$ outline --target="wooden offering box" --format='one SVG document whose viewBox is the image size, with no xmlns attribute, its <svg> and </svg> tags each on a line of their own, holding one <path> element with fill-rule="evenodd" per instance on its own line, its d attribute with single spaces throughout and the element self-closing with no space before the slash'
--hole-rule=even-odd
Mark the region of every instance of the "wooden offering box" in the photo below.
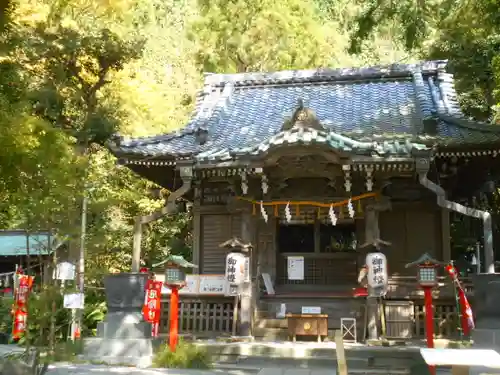
<svg viewBox="0 0 500 375">
<path fill-rule="evenodd" d="M 322 336 L 326 337 L 328 334 L 328 315 L 324 314 L 287 314 L 288 333 L 294 343 L 296 340 L 296 336 L 317 336 L 318 342 L 321 342 L 321 338 Z"/>
</svg>

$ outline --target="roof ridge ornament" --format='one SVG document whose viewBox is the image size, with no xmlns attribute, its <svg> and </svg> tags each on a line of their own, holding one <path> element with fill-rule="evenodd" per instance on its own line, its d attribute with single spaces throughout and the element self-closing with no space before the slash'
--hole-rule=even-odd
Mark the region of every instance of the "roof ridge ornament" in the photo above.
<svg viewBox="0 0 500 375">
<path fill-rule="evenodd" d="M 296 108 L 291 118 L 286 120 L 283 125 L 281 131 L 283 131 L 302 128 L 303 129 L 307 128 L 321 131 L 325 130 L 319 121 L 314 111 L 308 107 L 305 106 L 302 98 L 298 98 Z"/>
</svg>

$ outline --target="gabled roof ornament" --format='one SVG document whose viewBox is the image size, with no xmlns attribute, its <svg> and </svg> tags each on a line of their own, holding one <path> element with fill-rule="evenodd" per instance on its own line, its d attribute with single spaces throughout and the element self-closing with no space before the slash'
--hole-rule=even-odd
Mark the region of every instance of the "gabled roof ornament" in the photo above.
<svg viewBox="0 0 500 375">
<path fill-rule="evenodd" d="M 203 128 L 197 128 L 195 132 L 195 138 L 196 142 L 200 145 L 204 145 L 208 140 L 208 130 Z"/>
<path fill-rule="evenodd" d="M 298 98 L 297 105 L 292 118 L 287 120 L 283 125 L 281 130 L 283 131 L 292 129 L 297 128 L 308 128 L 323 131 L 324 129 L 317 118 L 315 112 L 311 109 L 304 106 L 303 98 Z"/>
</svg>

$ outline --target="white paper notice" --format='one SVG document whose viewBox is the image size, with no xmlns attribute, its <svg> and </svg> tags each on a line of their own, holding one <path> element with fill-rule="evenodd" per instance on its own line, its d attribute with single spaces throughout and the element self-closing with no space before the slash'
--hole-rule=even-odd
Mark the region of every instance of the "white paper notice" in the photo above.
<svg viewBox="0 0 500 375">
<path fill-rule="evenodd" d="M 291 280 L 304 280 L 304 257 L 300 256 L 289 256 L 288 258 L 287 256 L 288 274 L 288 279 Z"/>
<path fill-rule="evenodd" d="M 83 309 L 84 305 L 84 295 L 81 293 L 70 293 L 72 294 L 68 294 L 64 295 L 63 306 L 68 309 Z"/>
<path fill-rule="evenodd" d="M 227 283 L 225 279 L 225 275 L 200 275 L 199 288 L 199 294 L 222 295 L 226 294 L 227 287 Z"/>
</svg>

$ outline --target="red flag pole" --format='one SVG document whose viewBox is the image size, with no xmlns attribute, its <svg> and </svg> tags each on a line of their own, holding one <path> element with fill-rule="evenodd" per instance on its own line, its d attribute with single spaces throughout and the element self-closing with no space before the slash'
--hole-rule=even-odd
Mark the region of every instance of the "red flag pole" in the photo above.
<svg viewBox="0 0 500 375">
<path fill-rule="evenodd" d="M 178 341 L 178 312 L 179 294 L 179 290 L 177 286 L 171 286 L 170 307 L 170 318 L 169 339 L 169 343 L 170 351 L 175 352 Z"/>
<path fill-rule="evenodd" d="M 426 324 L 426 330 L 427 348 L 434 348 L 434 325 L 433 316 L 432 293 L 432 287 L 426 286 L 423 287 L 424 291 L 425 312 Z M 430 369 L 431 374 L 435 375 L 435 366 L 429 366 L 429 371 Z"/>
</svg>

